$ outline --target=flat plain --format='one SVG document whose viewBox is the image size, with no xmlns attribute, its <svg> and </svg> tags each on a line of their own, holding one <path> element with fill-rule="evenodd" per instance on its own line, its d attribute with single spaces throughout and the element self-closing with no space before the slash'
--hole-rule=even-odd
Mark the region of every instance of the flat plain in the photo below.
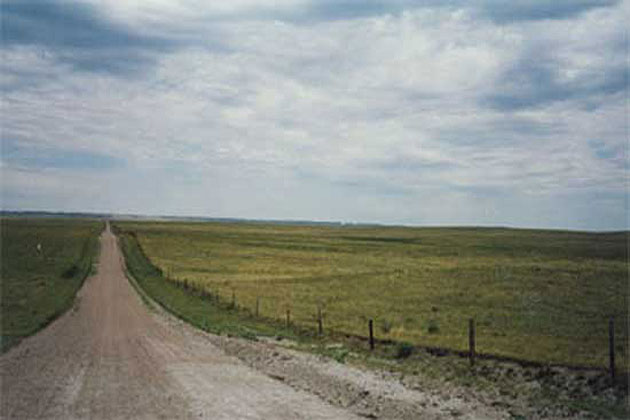
<svg viewBox="0 0 630 420">
<path fill-rule="evenodd" d="M 291 323 L 306 328 L 316 329 L 317 311 L 321 308 L 325 330 L 361 336 L 366 336 L 368 319 L 374 319 L 376 338 L 465 351 L 468 344 L 468 319 L 475 318 L 477 352 L 538 362 L 606 368 L 608 358 L 608 323 L 611 316 L 615 318 L 617 368 L 628 369 L 628 232 L 598 233 L 488 228 L 412 228 L 408 227 L 301 225 L 242 223 L 117 222 L 116 226 L 125 232 L 133 232 L 147 257 L 169 279 L 218 296 L 225 302 L 235 301 L 239 308 L 254 313 L 258 301 L 260 317 L 282 322 L 290 310 Z"/>
</svg>

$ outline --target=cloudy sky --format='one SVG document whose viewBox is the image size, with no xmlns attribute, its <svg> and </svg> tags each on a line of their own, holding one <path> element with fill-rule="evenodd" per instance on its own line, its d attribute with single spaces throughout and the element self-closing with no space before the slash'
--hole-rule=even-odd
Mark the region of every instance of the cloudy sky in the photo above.
<svg viewBox="0 0 630 420">
<path fill-rule="evenodd" d="M 630 1 L 600 0 L 288 0 L 264 1 L 245 0 L 27 1 L 1 1 L 2 44 L 0 49 L 2 209 L 9 210 L 55 210 L 282 219 L 329 220 L 434 225 L 492 225 L 603 230 L 628 228 L 628 29 Z"/>
</svg>

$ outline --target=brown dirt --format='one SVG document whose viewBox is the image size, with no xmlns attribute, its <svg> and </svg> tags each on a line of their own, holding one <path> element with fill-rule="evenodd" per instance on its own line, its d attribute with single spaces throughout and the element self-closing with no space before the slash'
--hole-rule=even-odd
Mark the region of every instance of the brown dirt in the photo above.
<svg viewBox="0 0 630 420">
<path fill-rule="evenodd" d="M 206 335 L 168 317 L 148 310 L 125 278 L 121 254 L 115 238 L 108 228 L 101 237 L 101 252 L 98 274 L 88 279 L 78 295 L 74 308 L 44 330 L 12 349 L 0 358 L 0 417 L 8 419 L 62 419 L 85 418 L 97 419 L 150 418 L 178 419 L 183 418 L 241 419 L 349 419 L 358 418 L 352 412 L 329 404 L 313 394 L 297 389 L 252 368 L 212 344 Z"/>
</svg>

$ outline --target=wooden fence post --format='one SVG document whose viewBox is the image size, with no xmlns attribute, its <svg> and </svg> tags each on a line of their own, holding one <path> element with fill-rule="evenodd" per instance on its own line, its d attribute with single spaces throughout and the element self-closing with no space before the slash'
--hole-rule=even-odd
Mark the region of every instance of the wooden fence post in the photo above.
<svg viewBox="0 0 630 420">
<path fill-rule="evenodd" d="M 374 351 L 374 344 L 373 325 L 373 320 L 371 319 L 369 319 L 368 328 L 369 326 L 369 342 L 371 352 L 373 349 Z"/>
<path fill-rule="evenodd" d="M 614 317 L 610 317 L 609 322 L 609 368 L 612 382 L 614 385 L 616 381 L 615 362 L 615 350 L 614 345 L 615 347 L 614 326 Z"/>
<path fill-rule="evenodd" d="M 474 319 L 470 317 L 469 322 L 469 353 L 470 363 L 471 367 L 473 367 L 475 363 L 475 326 Z"/>
<path fill-rule="evenodd" d="M 318 334 L 321 336 L 323 334 L 323 330 L 322 315 L 321 306 L 318 306 L 318 313 L 317 317 L 318 321 Z"/>
<path fill-rule="evenodd" d="M 287 330 L 290 326 L 290 309 L 287 309 L 286 312 L 286 324 Z"/>
<path fill-rule="evenodd" d="M 255 316 L 258 317 L 259 315 L 260 299 L 260 297 L 257 297 L 256 299 Z"/>
</svg>

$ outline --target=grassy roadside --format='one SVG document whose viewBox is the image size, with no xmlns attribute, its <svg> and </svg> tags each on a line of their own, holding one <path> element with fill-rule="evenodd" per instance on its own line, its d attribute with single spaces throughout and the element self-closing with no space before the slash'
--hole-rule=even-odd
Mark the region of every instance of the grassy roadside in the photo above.
<svg viewBox="0 0 630 420">
<path fill-rule="evenodd" d="M 557 368 L 542 364 L 536 365 L 489 359 L 479 360 L 475 368 L 471 370 L 467 359 L 456 353 L 434 348 L 421 348 L 407 343 L 384 340 L 378 342 L 376 351 L 369 351 L 365 338 L 327 331 L 322 337 L 317 336 L 315 330 L 294 325 L 289 329 L 276 319 L 255 317 L 247 308 L 234 308 L 230 300 L 196 289 L 196 285 L 167 279 L 159 268 L 155 267 L 145 254 L 133 231 L 118 231 L 118 233 L 129 271 L 143 291 L 173 314 L 205 331 L 254 339 L 259 336 L 277 337 L 292 347 L 329 357 L 343 363 L 389 371 L 408 381 L 420 378 L 422 388 L 449 389 L 460 387 L 489 395 L 498 404 L 508 404 L 516 419 L 521 415 L 536 415 L 522 407 L 536 407 L 537 413 L 560 413 L 564 416 L 585 411 L 602 418 L 624 418 L 627 414 L 627 383 L 620 383 L 618 387 L 611 389 L 606 371 L 586 371 Z"/>
<path fill-rule="evenodd" d="M 300 348 L 312 350 L 343 362 L 350 353 L 358 354 L 362 348 L 367 349 L 367 342 L 362 338 L 341 333 L 327 332 L 320 337 L 315 330 L 296 325 L 292 321 L 290 326 L 273 318 L 257 317 L 249 310 L 213 294 L 200 291 L 191 285 L 167 279 L 159 268 L 155 267 L 145 254 L 133 233 L 114 228 L 122 248 L 128 272 L 133 278 L 134 287 L 140 286 L 140 297 L 148 303 L 145 294 L 152 300 L 179 318 L 207 332 L 250 339 L 264 336 L 290 340 Z M 397 343 L 387 340 L 377 340 L 379 345 L 376 351 L 368 354 L 386 358 L 395 358 L 399 351 Z M 344 346 L 339 346 L 339 340 L 344 341 Z"/>
<path fill-rule="evenodd" d="M 113 228 L 119 239 L 129 274 L 133 277 L 134 288 L 139 285 L 141 297 L 147 304 L 145 295 L 179 318 L 207 332 L 250 339 L 255 339 L 260 336 L 274 337 L 280 340 L 285 339 L 291 340 L 304 349 L 318 348 L 320 353 L 326 354 L 340 361 L 345 361 L 344 351 L 328 350 L 328 345 L 345 339 L 348 351 L 358 351 L 367 345 L 363 338 L 350 336 L 346 334 L 328 332 L 320 337 L 315 330 L 294 324 L 293 321 L 287 329 L 286 322 L 281 322 L 276 319 L 253 315 L 251 310 L 216 295 L 198 290 L 194 285 L 167 279 L 163 272 L 153 264 L 145 254 L 134 233 L 118 229 L 114 226 Z M 377 340 L 381 345 L 375 354 L 386 357 L 395 355 L 396 350 L 390 341 Z"/>
<path fill-rule="evenodd" d="M 227 302 L 217 300 L 215 296 L 200 293 L 164 278 L 161 271 L 153 265 L 144 254 L 135 237 L 131 233 L 117 232 L 125 259 L 127 269 L 136 282 L 149 297 L 177 317 L 203 330 L 217 334 L 222 334 L 247 338 L 254 338 L 258 336 L 279 336 L 289 338 L 297 338 L 293 330 L 284 328 L 280 323 L 255 317 L 247 311 L 239 310 Z"/>
<path fill-rule="evenodd" d="M 72 306 L 77 292 L 91 272 L 98 252 L 98 236 L 104 226 L 102 222 L 83 220 L 57 219 L 0 219 L 1 242 L 0 301 L 0 351 L 5 352 L 24 338 L 40 330 L 66 311 Z"/>
</svg>

